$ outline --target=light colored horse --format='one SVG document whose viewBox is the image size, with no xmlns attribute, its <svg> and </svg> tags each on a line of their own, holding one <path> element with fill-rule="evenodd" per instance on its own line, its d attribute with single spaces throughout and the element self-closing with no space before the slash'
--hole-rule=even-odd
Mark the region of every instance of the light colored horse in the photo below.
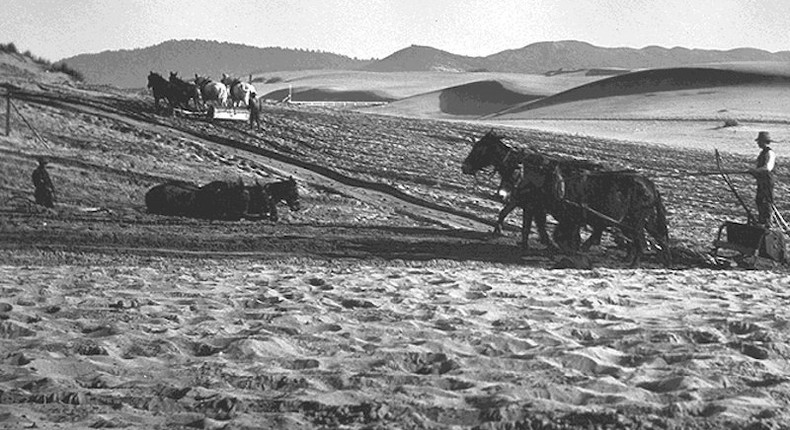
<svg viewBox="0 0 790 430">
<path fill-rule="evenodd" d="M 245 106 L 249 106 L 251 94 L 256 93 L 254 86 L 250 83 L 244 82 L 237 78 L 230 77 L 229 75 L 223 73 L 221 81 L 230 89 L 231 106 L 235 108 L 238 105 L 243 102 Z"/>
<path fill-rule="evenodd" d="M 195 74 L 195 83 L 200 90 L 204 103 L 210 103 L 214 105 L 219 105 L 219 107 L 224 107 L 228 105 L 229 92 L 227 87 L 223 83 L 212 81 L 211 79 Z"/>
</svg>

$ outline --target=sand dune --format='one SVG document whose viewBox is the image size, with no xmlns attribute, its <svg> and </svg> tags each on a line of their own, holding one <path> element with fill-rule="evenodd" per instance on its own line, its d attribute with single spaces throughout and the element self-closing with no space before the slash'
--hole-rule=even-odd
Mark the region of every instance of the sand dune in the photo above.
<svg viewBox="0 0 790 430">
<path fill-rule="evenodd" d="M 783 115 L 787 92 L 790 87 L 790 73 L 779 65 L 742 64 L 686 68 L 654 69 L 629 73 L 593 82 L 535 101 L 509 108 L 488 117 L 506 119 L 545 118 L 550 117 L 577 118 L 664 117 L 672 115 L 696 118 L 706 115 L 713 116 L 724 111 L 742 115 Z"/>
<path fill-rule="evenodd" d="M 478 81 L 407 98 L 391 103 L 387 106 L 370 110 L 378 113 L 397 114 L 419 117 L 477 117 L 500 111 L 508 107 L 531 100 L 541 99 L 544 95 L 522 93 L 518 89 L 506 82 L 496 81 Z"/>
<path fill-rule="evenodd" d="M 275 92 L 279 95 L 290 87 L 303 90 L 315 89 L 342 92 L 360 91 L 365 92 L 374 92 L 384 99 L 399 100 L 420 95 L 425 95 L 451 88 L 482 81 L 499 81 L 506 87 L 516 92 L 546 96 L 603 78 L 603 76 L 589 76 L 582 72 L 570 73 L 554 76 L 483 72 L 467 73 L 425 72 L 401 72 L 385 73 L 354 71 L 296 71 L 272 73 L 252 77 L 260 96 Z"/>
</svg>

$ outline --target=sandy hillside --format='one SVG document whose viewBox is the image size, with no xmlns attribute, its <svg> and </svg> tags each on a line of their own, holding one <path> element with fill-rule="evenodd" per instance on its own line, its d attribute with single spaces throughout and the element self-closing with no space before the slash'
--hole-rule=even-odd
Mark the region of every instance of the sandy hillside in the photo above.
<svg viewBox="0 0 790 430">
<path fill-rule="evenodd" d="M 499 86 L 479 82 L 448 87 L 428 92 L 362 111 L 420 118 L 471 119 L 497 127 L 529 129 L 690 149 L 701 149 L 711 152 L 715 149 L 752 156 L 755 150 L 753 140 L 758 131 L 769 130 L 782 143 L 790 134 L 790 77 L 790 68 L 785 63 L 735 63 L 659 70 L 645 70 L 613 76 L 600 75 L 593 79 L 586 73 L 576 72 L 536 78 L 530 86 L 513 86 L 508 80 L 494 80 Z M 558 86 L 550 84 L 556 79 L 587 77 L 590 81 L 566 81 L 570 86 Z M 776 145 L 775 150 L 785 156 L 790 155 L 787 145 Z"/>
<path fill-rule="evenodd" d="M 711 151 L 715 148 L 742 154 L 754 154 L 755 146 L 751 143 L 759 130 L 768 130 L 781 142 L 788 141 L 790 129 L 790 66 L 783 63 L 743 63 L 735 64 L 708 65 L 704 67 L 651 70 L 617 76 L 586 84 L 531 103 L 527 102 L 488 116 L 493 124 L 537 129 L 687 148 L 705 149 Z M 774 147 L 780 155 L 790 155 L 787 145 L 779 144 Z"/>
<path fill-rule="evenodd" d="M 510 91 L 523 95 L 544 97 L 588 83 L 605 77 L 597 75 L 587 75 L 581 72 L 550 76 L 507 73 L 473 72 L 465 73 L 424 72 L 398 72 L 388 73 L 353 71 L 295 71 L 293 72 L 276 72 L 253 76 L 253 82 L 259 94 L 268 99 L 281 100 L 292 90 L 294 100 L 313 100 L 366 101 L 373 98 L 390 101 L 394 101 L 432 95 L 447 89 L 460 88 L 482 82 L 498 82 Z M 403 113 L 424 114 L 421 109 L 408 109 L 408 103 L 395 103 L 390 106 L 401 110 L 406 109 Z M 473 107 L 476 103 L 471 99 L 467 106 Z M 485 88 L 472 88 L 475 93 Z M 386 113 L 390 110 L 382 108 L 380 113 Z"/>
<path fill-rule="evenodd" d="M 470 148 L 469 139 L 481 136 L 491 126 L 472 122 L 439 121 L 285 105 L 265 105 L 262 131 L 251 132 L 241 123 L 218 123 L 154 114 L 150 95 L 2 77 L 13 84 L 14 104 L 38 136 L 14 113 L 11 136 L 0 136 L 0 428 L 261 429 L 275 428 L 530 429 L 591 428 L 624 429 L 782 429 L 790 422 L 790 322 L 787 268 L 762 261 L 760 270 L 708 267 L 696 257 L 706 252 L 722 220 L 743 220 L 744 213 L 717 177 L 683 177 L 685 171 L 714 168 L 710 153 L 527 129 L 500 129 L 509 144 L 641 170 L 659 185 L 669 212 L 673 248 L 683 250 L 671 268 L 662 267 L 651 253 L 639 268 L 629 270 L 609 237 L 589 254 L 593 270 L 554 269 L 560 261 L 533 241 L 533 252 L 523 253 L 516 247 L 518 211 L 511 217 L 506 237 L 490 238 L 491 223 L 500 207 L 493 194 L 497 178 L 483 174 L 475 178 L 462 175 L 460 165 Z M 146 214 L 143 195 L 154 185 L 173 178 L 202 184 L 215 179 L 271 182 L 290 176 L 299 182 L 302 210 L 280 207 L 281 220 L 231 222 Z M 54 211 L 33 206 L 30 176 L 38 155 L 48 155 L 59 201 Z M 789 214 L 787 169 L 779 170 L 777 196 L 781 212 Z M 752 157 L 724 153 L 728 166 L 748 166 Z M 745 195 L 754 195 L 752 180 L 736 177 L 735 182 Z"/>
</svg>

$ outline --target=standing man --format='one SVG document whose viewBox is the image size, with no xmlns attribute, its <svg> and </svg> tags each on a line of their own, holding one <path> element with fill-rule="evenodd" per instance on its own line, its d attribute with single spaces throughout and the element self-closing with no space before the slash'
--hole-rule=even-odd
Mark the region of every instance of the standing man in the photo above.
<svg viewBox="0 0 790 430">
<path fill-rule="evenodd" d="M 37 204 L 50 208 L 54 207 L 55 194 L 53 185 L 49 175 L 46 169 L 47 161 L 44 157 L 38 157 L 38 167 L 33 171 L 32 178 L 35 189 L 35 200 Z"/>
<path fill-rule="evenodd" d="M 770 228 L 772 215 L 774 198 L 773 199 L 774 184 L 773 171 L 775 166 L 776 156 L 770 145 L 772 141 L 769 132 L 764 131 L 760 131 L 755 139 L 761 151 L 756 160 L 756 167 L 749 169 L 750 174 L 757 180 L 756 204 L 758 211 L 758 223 Z"/>
<path fill-rule="evenodd" d="M 249 116 L 250 130 L 255 129 L 260 130 L 260 108 L 258 104 L 257 96 L 255 92 L 251 92 L 248 105 L 249 112 Z"/>
</svg>

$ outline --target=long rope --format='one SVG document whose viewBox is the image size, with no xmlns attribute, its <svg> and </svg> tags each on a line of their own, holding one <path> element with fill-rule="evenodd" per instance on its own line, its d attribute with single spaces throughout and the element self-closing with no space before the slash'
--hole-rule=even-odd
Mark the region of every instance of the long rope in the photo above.
<svg viewBox="0 0 790 430">
<path fill-rule="evenodd" d="M 48 149 L 52 149 L 47 142 L 38 132 L 19 110 L 15 104 L 11 103 L 10 97 L 7 101 L 23 121 L 30 129 L 34 134 Z"/>
</svg>

